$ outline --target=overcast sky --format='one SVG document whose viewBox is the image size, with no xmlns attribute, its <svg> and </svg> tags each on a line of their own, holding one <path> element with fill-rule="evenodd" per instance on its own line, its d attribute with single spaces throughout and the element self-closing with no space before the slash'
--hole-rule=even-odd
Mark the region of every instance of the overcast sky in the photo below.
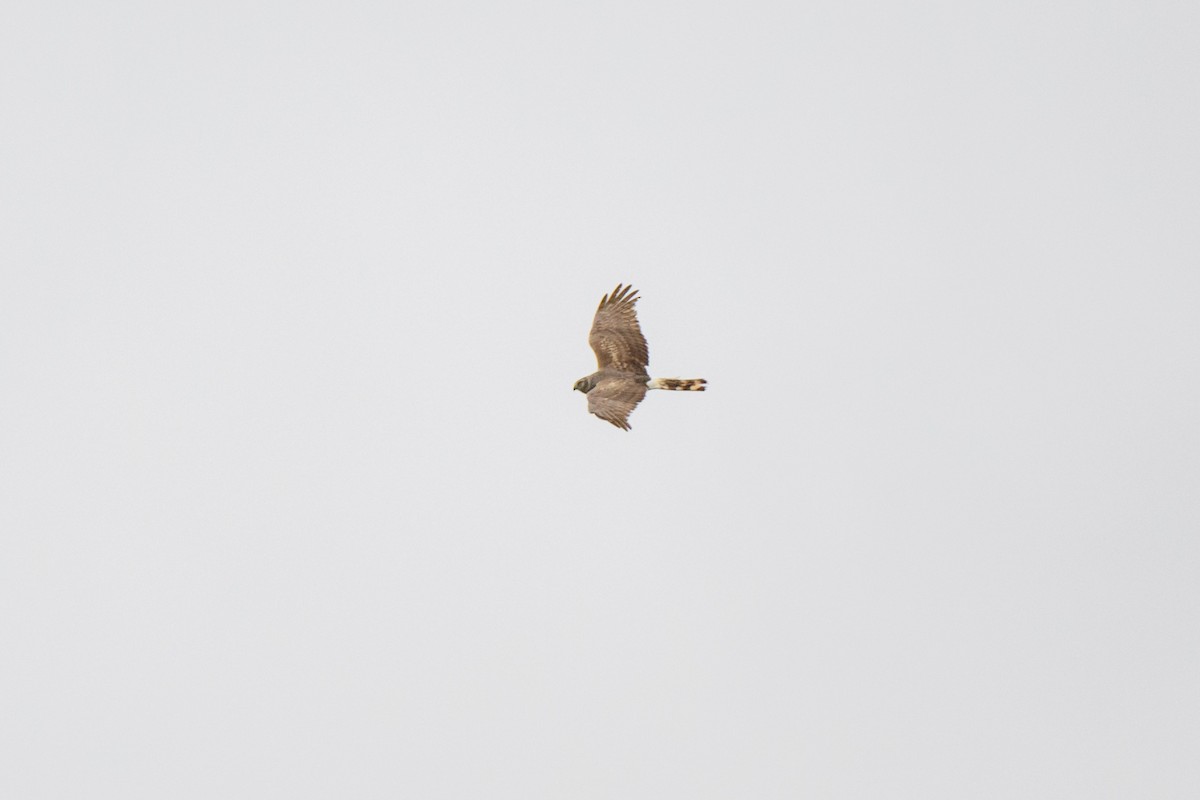
<svg viewBox="0 0 1200 800">
<path fill-rule="evenodd" d="M 1194 798 L 1200 776 L 1200 5 L 1139 0 L 1098 3 L 1001 3 L 54 3 L 7 3 L 0 11 L 0 796 L 17 798 L 1088 798 Z M 596 368 L 585 338 L 598 300 L 620 281 L 635 284 L 654 375 L 708 378 L 708 393 L 651 393 L 623 432 L 589 415 L 572 382 Z"/>
</svg>

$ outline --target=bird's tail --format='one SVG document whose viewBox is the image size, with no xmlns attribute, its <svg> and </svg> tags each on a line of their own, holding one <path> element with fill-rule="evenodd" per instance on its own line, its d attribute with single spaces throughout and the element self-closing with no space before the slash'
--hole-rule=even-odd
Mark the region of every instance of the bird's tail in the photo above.
<svg viewBox="0 0 1200 800">
<path fill-rule="evenodd" d="M 659 389 L 677 391 L 705 391 L 707 381 L 703 379 L 654 378 L 647 383 L 647 389 Z"/>
</svg>

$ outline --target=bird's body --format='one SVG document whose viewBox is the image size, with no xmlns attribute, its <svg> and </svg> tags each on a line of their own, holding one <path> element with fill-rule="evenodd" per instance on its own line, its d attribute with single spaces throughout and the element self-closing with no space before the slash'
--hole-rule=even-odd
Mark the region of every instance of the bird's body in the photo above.
<svg viewBox="0 0 1200 800">
<path fill-rule="evenodd" d="M 706 379 L 651 378 L 648 373 L 648 347 L 637 320 L 635 306 L 638 296 L 632 287 L 619 284 L 611 295 L 604 296 L 595 314 L 588 342 L 596 354 L 599 370 L 575 382 L 574 388 L 587 395 L 589 412 L 622 429 L 629 430 L 628 417 L 649 389 L 661 389 L 679 391 L 705 391 Z"/>
</svg>

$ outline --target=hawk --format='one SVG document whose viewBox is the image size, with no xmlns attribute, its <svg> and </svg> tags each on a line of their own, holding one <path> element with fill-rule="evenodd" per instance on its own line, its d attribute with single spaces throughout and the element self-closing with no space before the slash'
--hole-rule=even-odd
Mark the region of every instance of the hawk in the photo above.
<svg viewBox="0 0 1200 800">
<path fill-rule="evenodd" d="M 706 379 L 650 378 L 647 372 L 648 348 L 637 319 L 635 305 L 639 297 L 632 287 L 619 284 L 612 293 L 603 297 L 595 314 L 588 341 L 597 358 L 599 370 L 577 381 L 573 387 L 587 395 L 589 412 L 624 430 L 631 430 L 627 418 L 649 390 L 705 391 Z"/>
</svg>

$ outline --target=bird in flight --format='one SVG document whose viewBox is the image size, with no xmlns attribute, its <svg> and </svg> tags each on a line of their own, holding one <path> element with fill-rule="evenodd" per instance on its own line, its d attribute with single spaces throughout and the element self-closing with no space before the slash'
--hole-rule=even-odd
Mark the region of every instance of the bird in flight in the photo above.
<svg viewBox="0 0 1200 800">
<path fill-rule="evenodd" d="M 679 391 L 705 391 L 707 381 L 703 379 L 652 378 L 647 374 L 648 348 L 637 319 L 635 305 L 639 297 L 631 287 L 619 284 L 612 293 L 603 297 L 595 314 L 588 341 L 597 358 L 598 371 L 576 381 L 574 388 L 587 395 L 589 412 L 624 430 L 631 430 L 627 418 L 649 390 L 656 389 Z"/>
</svg>

